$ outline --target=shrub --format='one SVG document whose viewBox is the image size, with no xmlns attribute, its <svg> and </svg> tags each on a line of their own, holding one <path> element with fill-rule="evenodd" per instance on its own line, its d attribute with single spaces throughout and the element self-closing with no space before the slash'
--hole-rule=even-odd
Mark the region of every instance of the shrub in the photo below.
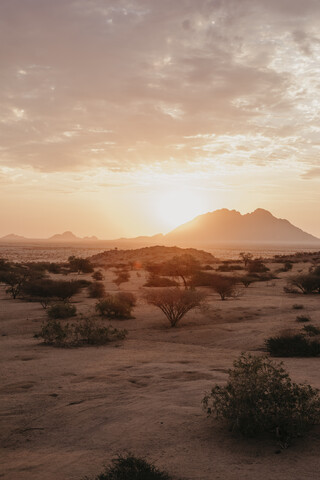
<svg viewBox="0 0 320 480">
<path fill-rule="evenodd" d="M 172 480 L 166 472 L 161 471 L 152 464 L 151 464 L 144 459 L 129 454 L 125 456 L 119 456 L 111 461 L 111 465 L 106 468 L 105 472 L 97 476 L 95 480 Z"/>
<path fill-rule="evenodd" d="M 300 310 L 304 308 L 305 307 L 301 304 L 293 304 L 292 308 L 296 310 Z"/>
<path fill-rule="evenodd" d="M 225 300 L 227 298 L 233 297 L 237 295 L 236 286 L 236 279 L 226 277 L 224 278 L 219 278 L 221 279 L 216 278 L 215 282 L 212 284 L 212 288 L 220 295 L 221 299 L 221 300 Z"/>
<path fill-rule="evenodd" d="M 264 265 L 261 259 L 257 258 L 258 259 L 251 260 L 248 262 L 247 267 L 247 271 L 250 273 L 264 273 L 270 270 L 269 269 L 269 268 Z"/>
<path fill-rule="evenodd" d="M 271 337 L 265 341 L 265 343 L 267 350 L 272 356 L 285 357 L 309 357 L 318 356 L 320 353 L 320 342 L 316 340 L 312 341 L 300 333 L 284 333 L 280 335 L 275 337 Z"/>
<path fill-rule="evenodd" d="M 82 288 L 88 284 L 88 282 L 76 281 L 55 280 L 49 279 L 31 279 L 23 285 L 23 293 L 40 301 L 43 299 L 52 299 L 56 298 L 63 301 L 69 300 L 73 295 L 79 292 L 81 288 Z"/>
<path fill-rule="evenodd" d="M 102 274 L 101 270 L 98 270 L 93 273 L 92 278 L 97 281 L 102 281 L 104 279 L 103 272 Z"/>
<path fill-rule="evenodd" d="M 157 307 L 163 312 L 169 321 L 172 327 L 175 327 L 178 323 L 189 311 L 199 307 L 202 305 L 205 298 L 205 294 L 196 290 L 186 289 L 183 290 L 178 288 L 166 288 L 150 291 L 145 293 L 145 298 L 148 303 Z"/>
<path fill-rule="evenodd" d="M 254 277 L 247 275 L 240 277 L 239 280 L 244 286 L 246 288 L 247 288 L 254 282 L 258 280 Z"/>
<path fill-rule="evenodd" d="M 73 305 L 67 302 L 63 302 L 61 303 L 57 303 L 52 305 L 48 308 L 47 313 L 50 319 L 62 319 L 69 318 L 76 315 L 76 307 Z"/>
<path fill-rule="evenodd" d="M 287 372 L 283 369 L 282 364 L 278 364 L 265 357 L 259 357 L 242 354 L 234 363 L 234 368 L 229 371 L 229 378 L 226 386 L 215 385 L 210 393 L 203 398 L 203 405 L 209 415 L 214 414 L 218 418 L 222 418 L 228 421 L 232 429 L 236 429 L 246 436 L 256 436 L 260 434 L 268 433 L 285 442 L 304 433 L 313 425 L 320 422 L 320 400 L 318 391 L 307 385 L 295 384 L 290 378 Z"/>
<path fill-rule="evenodd" d="M 132 319 L 132 311 L 136 303 L 136 297 L 132 294 L 128 292 L 119 292 L 114 295 L 109 294 L 104 298 L 97 303 L 95 308 L 98 313 L 102 316 L 111 319 Z"/>
<path fill-rule="evenodd" d="M 37 336 L 42 337 L 45 343 L 50 345 L 63 346 L 70 342 L 70 337 L 71 333 L 70 329 L 69 324 L 63 326 L 60 322 L 55 319 L 51 319 L 43 324 L 40 332 Z"/>
<path fill-rule="evenodd" d="M 178 286 L 178 283 L 174 280 L 170 279 L 166 277 L 162 277 L 153 273 L 150 273 L 147 282 L 143 285 L 146 287 L 163 287 Z"/>
<path fill-rule="evenodd" d="M 305 325 L 303 328 L 304 331 L 310 336 L 315 336 L 320 335 L 320 329 L 312 325 Z"/>
<path fill-rule="evenodd" d="M 77 347 L 83 345 L 103 345 L 116 340 L 121 340 L 125 338 L 127 333 L 125 330 L 120 330 L 116 329 L 111 326 L 105 327 L 98 322 L 92 319 L 83 318 L 74 324 L 63 326 L 60 321 L 53 319 L 48 320 L 42 327 L 41 332 L 36 336 L 43 338 L 45 344 L 61 347 Z"/>
<path fill-rule="evenodd" d="M 309 322 L 311 320 L 310 316 L 304 315 L 300 315 L 296 317 L 296 321 L 299 322 Z"/>
<path fill-rule="evenodd" d="M 130 274 L 128 271 L 124 270 L 119 272 L 118 272 L 116 277 L 113 281 L 119 288 L 121 284 L 124 283 L 128 282 L 130 278 Z"/>
<path fill-rule="evenodd" d="M 127 334 L 127 330 L 120 330 L 116 329 L 111 326 L 106 327 L 102 325 L 96 321 L 92 319 L 85 318 L 76 325 L 74 326 L 74 330 L 77 341 L 77 345 L 82 343 L 90 345 L 104 345 L 112 341 L 117 340 L 123 340 Z"/>
<path fill-rule="evenodd" d="M 89 289 L 89 296 L 93 298 L 100 298 L 104 297 L 105 293 L 106 293 L 104 284 L 100 282 L 94 282 L 89 286 L 88 291 Z"/>
<path fill-rule="evenodd" d="M 83 273 L 92 273 L 94 270 L 93 266 L 90 261 L 89 259 L 72 256 L 71 255 L 68 259 L 69 266 L 71 271 L 77 272 L 78 274 Z"/>
<path fill-rule="evenodd" d="M 308 274 L 303 274 L 293 277 L 292 276 L 289 280 L 289 288 L 292 287 L 296 287 L 301 293 L 306 294 L 320 293 L 320 276 L 313 273 L 313 272 Z"/>
</svg>

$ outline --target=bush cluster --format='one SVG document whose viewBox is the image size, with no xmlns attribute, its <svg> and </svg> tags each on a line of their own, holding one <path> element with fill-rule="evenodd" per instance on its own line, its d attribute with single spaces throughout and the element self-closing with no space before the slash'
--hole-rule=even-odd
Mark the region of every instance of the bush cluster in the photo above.
<svg viewBox="0 0 320 480">
<path fill-rule="evenodd" d="M 127 332 L 124 330 L 120 330 L 116 329 L 111 326 L 105 327 L 95 320 L 87 318 L 83 318 L 75 323 L 63 325 L 61 322 L 55 319 L 51 319 L 44 323 L 40 332 L 37 336 L 43 338 L 45 344 L 60 347 L 77 347 L 83 345 L 103 345 L 113 341 L 125 339 Z"/>
<path fill-rule="evenodd" d="M 271 337 L 265 341 L 266 348 L 269 353 L 273 356 L 282 357 L 311 357 L 320 355 L 320 344 L 319 340 L 311 340 L 302 333 L 292 333 L 284 333 L 274 337 Z"/>
<path fill-rule="evenodd" d="M 132 293 L 126 292 L 119 292 L 113 295 L 109 294 L 107 295 L 97 303 L 95 308 L 98 313 L 103 317 L 110 319 L 132 319 L 132 311 L 136 303 L 136 297 Z"/>
<path fill-rule="evenodd" d="M 111 461 L 111 465 L 102 473 L 95 478 L 95 480 L 172 480 L 166 472 L 161 471 L 152 464 L 141 458 L 129 454 L 125 456 L 119 456 Z M 86 476 L 85 480 L 89 480 Z"/>
<path fill-rule="evenodd" d="M 76 307 L 68 302 L 60 302 L 62 303 L 57 303 L 53 304 L 48 308 L 47 313 L 49 318 L 52 319 L 62 319 L 69 318 L 76 315 Z"/>
<path fill-rule="evenodd" d="M 234 368 L 229 371 L 229 379 L 225 386 L 215 385 L 210 393 L 203 398 L 203 405 L 209 415 L 213 414 L 218 418 L 226 419 L 233 429 L 238 429 L 244 436 L 254 436 L 266 433 L 270 433 L 283 442 L 287 442 L 293 438 L 299 436 L 305 432 L 313 425 L 320 422 L 320 398 L 317 390 L 308 385 L 295 384 L 280 364 L 276 364 L 266 357 L 259 357 L 243 354 L 234 363 Z"/>
</svg>

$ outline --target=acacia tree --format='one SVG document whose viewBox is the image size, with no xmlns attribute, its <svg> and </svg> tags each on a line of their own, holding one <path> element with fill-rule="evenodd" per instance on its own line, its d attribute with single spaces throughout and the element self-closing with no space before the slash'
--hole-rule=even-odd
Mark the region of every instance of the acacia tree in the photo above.
<svg viewBox="0 0 320 480">
<path fill-rule="evenodd" d="M 182 318 L 190 311 L 201 306 L 203 303 L 206 296 L 204 293 L 196 290 L 175 288 L 163 288 L 165 289 L 160 289 L 149 291 L 145 293 L 145 298 L 148 303 L 157 307 L 163 312 L 170 323 L 171 327 L 175 327 Z"/>
<path fill-rule="evenodd" d="M 183 254 L 185 255 L 175 256 L 169 260 L 157 265 L 148 265 L 148 271 L 154 274 L 176 278 L 180 278 L 182 281 L 185 289 L 189 289 L 191 277 L 200 270 L 200 262 L 190 254 Z"/>
</svg>

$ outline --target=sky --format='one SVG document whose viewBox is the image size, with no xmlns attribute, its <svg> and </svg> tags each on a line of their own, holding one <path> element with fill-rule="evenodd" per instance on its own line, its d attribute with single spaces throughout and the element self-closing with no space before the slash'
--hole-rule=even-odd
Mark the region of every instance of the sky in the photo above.
<svg viewBox="0 0 320 480">
<path fill-rule="evenodd" d="M 80 236 L 91 235 L 106 238 L 164 233 L 199 214 L 222 208 L 236 209 L 243 214 L 262 207 L 320 238 L 320 0 L 0 0 L 0 236 L 12 233 L 38 238 L 69 230 Z"/>
</svg>

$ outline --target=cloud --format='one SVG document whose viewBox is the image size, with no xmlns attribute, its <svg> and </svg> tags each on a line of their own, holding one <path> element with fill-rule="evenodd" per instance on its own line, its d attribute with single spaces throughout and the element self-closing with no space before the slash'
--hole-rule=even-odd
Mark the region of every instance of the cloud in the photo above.
<svg viewBox="0 0 320 480">
<path fill-rule="evenodd" d="M 315 131 L 319 126 L 317 97 L 319 72 L 316 55 L 320 48 L 317 20 L 320 9 L 318 0 L 249 0 L 181 0 L 177 2 L 166 0 L 54 0 L 3 0 L 0 7 L 0 53 L 2 60 L 2 75 L 0 81 L 0 145 L 0 165 L 30 168 L 45 172 L 78 171 L 101 167 L 114 172 L 128 172 L 150 165 L 171 163 L 185 169 L 207 160 L 209 154 L 216 154 L 215 161 L 264 164 L 268 159 L 314 164 L 318 161 L 313 148 L 316 138 Z M 213 142 L 200 138 L 206 135 L 217 136 Z"/>
<path fill-rule="evenodd" d="M 310 179 L 315 179 L 320 178 L 320 167 L 316 167 L 309 170 L 303 174 L 302 173 L 302 178 L 309 180 Z"/>
</svg>

